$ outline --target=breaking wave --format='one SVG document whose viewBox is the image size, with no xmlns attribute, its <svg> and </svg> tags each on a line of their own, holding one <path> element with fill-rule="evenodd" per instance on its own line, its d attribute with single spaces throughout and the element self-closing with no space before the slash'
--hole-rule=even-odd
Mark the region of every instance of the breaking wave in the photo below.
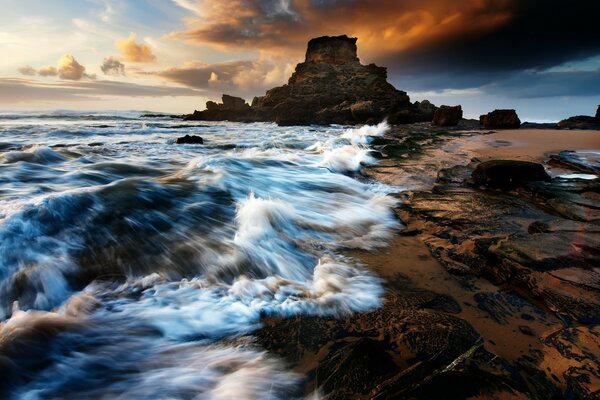
<svg viewBox="0 0 600 400">
<path fill-rule="evenodd" d="M 260 327 L 264 316 L 326 315 L 336 316 L 378 308 L 383 291 L 379 278 L 339 252 L 349 248 L 372 249 L 386 244 L 399 222 L 392 211 L 395 201 L 378 185 L 362 182 L 353 177 L 363 166 L 377 161 L 369 154 L 369 137 L 384 135 L 388 124 L 355 129 L 280 127 L 270 124 L 211 124 L 188 128 L 203 135 L 206 146 L 176 146 L 173 136 L 185 128 L 140 127 L 138 121 L 110 120 L 106 129 L 90 129 L 87 135 L 68 135 L 88 128 L 85 116 L 52 125 L 40 123 L 35 146 L 29 143 L 35 123 L 23 130 L 20 120 L 0 125 L 0 140 L 10 143 L 0 155 L 0 336 L 0 395 L 10 398 L 233 398 L 286 398 L 297 396 L 300 377 L 286 370 L 279 361 L 252 345 L 247 336 Z"/>
</svg>

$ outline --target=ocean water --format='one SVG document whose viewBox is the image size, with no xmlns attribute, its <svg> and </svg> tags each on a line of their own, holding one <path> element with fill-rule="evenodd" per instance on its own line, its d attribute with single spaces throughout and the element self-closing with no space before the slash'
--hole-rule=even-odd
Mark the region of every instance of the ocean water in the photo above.
<svg viewBox="0 0 600 400">
<path fill-rule="evenodd" d="M 300 384 L 302 377 L 286 369 L 284 363 L 252 342 L 252 333 L 260 328 L 263 316 L 342 315 L 379 308 L 384 290 L 379 278 L 342 253 L 349 248 L 373 249 L 384 246 L 399 224 L 392 210 L 394 188 L 361 179 L 359 169 L 374 162 L 368 146 L 371 137 L 383 135 L 388 125 L 357 127 L 279 127 L 273 124 L 200 123 L 161 118 L 142 118 L 139 112 L 99 113 L 58 111 L 43 113 L 0 113 L 0 397 L 12 399 L 96 398 L 117 399 L 237 399 L 301 397 Z M 203 136 L 204 145 L 176 145 L 175 139 L 188 133 Z"/>
</svg>

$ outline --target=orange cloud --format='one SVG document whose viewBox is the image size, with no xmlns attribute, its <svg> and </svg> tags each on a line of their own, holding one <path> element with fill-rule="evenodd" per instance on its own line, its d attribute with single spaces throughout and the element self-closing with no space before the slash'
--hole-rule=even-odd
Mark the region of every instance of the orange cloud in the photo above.
<svg viewBox="0 0 600 400">
<path fill-rule="evenodd" d="M 85 67 L 82 65 L 71 55 L 65 54 L 67 55 L 62 56 L 58 63 L 58 74 L 61 79 L 72 80 L 79 80 L 86 76 L 85 71 Z"/>
<path fill-rule="evenodd" d="M 188 0 L 185 4 L 187 9 L 194 9 L 197 16 L 186 20 L 187 30 L 171 33 L 175 37 L 194 42 L 209 43 L 225 49 L 251 46 L 262 49 L 278 49 L 303 48 L 308 39 L 314 36 L 347 34 L 359 38 L 359 49 L 371 55 L 382 55 L 401 51 L 435 41 L 449 41 L 474 34 L 481 34 L 500 27 L 511 19 L 514 0 L 468 0 L 457 2 L 442 0 L 402 0 L 359 1 L 343 0 L 328 3 L 309 0 L 268 1 L 264 0 L 231 0 L 216 2 L 201 1 L 192 6 Z"/>
<path fill-rule="evenodd" d="M 116 47 L 117 47 L 126 61 L 136 62 L 143 63 L 149 63 L 155 61 L 156 57 L 153 53 L 151 47 L 146 44 L 142 43 L 136 43 L 136 36 L 134 33 L 130 33 L 129 37 L 126 39 L 120 39 L 115 42 Z"/>
</svg>

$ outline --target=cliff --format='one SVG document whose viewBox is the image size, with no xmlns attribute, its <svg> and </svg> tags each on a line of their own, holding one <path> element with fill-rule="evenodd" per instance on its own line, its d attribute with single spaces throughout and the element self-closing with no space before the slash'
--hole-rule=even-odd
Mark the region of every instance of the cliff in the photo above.
<svg viewBox="0 0 600 400">
<path fill-rule="evenodd" d="M 219 105 L 213 102 L 207 102 L 207 110 L 188 115 L 186 119 L 199 120 L 271 121 L 284 125 L 377 123 L 386 118 L 392 123 L 408 123 L 432 120 L 435 107 L 428 102 L 418 103 L 411 103 L 408 95 L 387 82 L 387 69 L 374 64 L 362 65 L 357 55 L 356 38 L 349 38 L 345 35 L 334 37 L 325 36 L 309 40 L 305 61 L 298 64 L 287 84 L 268 90 L 264 96 L 254 98 L 250 107 L 238 98 L 236 107 L 227 106 L 225 94 L 224 103 Z M 231 104 L 230 95 L 227 100 Z"/>
</svg>

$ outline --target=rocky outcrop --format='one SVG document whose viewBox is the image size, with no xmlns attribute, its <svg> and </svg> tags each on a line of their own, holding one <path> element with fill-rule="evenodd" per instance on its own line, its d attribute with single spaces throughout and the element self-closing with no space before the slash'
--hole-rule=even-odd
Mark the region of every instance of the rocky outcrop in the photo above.
<svg viewBox="0 0 600 400">
<path fill-rule="evenodd" d="M 444 170 L 433 190 L 412 193 L 402 204 L 403 218 L 408 227 L 418 227 L 417 238 L 428 246 L 431 252 L 455 278 L 471 288 L 481 276 L 503 289 L 495 292 L 485 290 L 472 296 L 478 307 L 501 326 L 509 327 L 518 344 L 518 334 L 540 341 L 536 351 L 510 359 L 510 370 L 536 377 L 531 398 L 597 398 L 600 361 L 595 350 L 600 342 L 598 327 L 600 320 L 600 270 L 595 266 L 600 265 L 600 186 L 597 181 L 554 179 L 550 181 L 532 181 L 510 191 L 488 190 L 468 185 L 469 171 L 480 165 L 476 159 L 469 164 Z M 543 362 L 550 354 L 558 354 L 549 365 Z"/>
<path fill-rule="evenodd" d="M 515 110 L 513 109 L 497 109 L 489 113 L 480 116 L 480 123 L 487 129 L 512 129 L 519 128 L 521 122 Z"/>
<path fill-rule="evenodd" d="M 251 108 L 244 99 L 224 94 L 222 96 L 222 103 L 217 103 L 213 101 L 208 101 L 206 104 L 206 110 L 202 111 L 194 111 L 194 113 L 184 117 L 185 120 L 204 120 L 209 121 L 228 120 L 232 120 L 248 122 L 255 120 L 255 116 Z"/>
<path fill-rule="evenodd" d="M 250 106 L 242 105 L 239 101 L 233 106 L 226 106 L 225 95 L 221 106 L 213 102 L 207 103 L 207 110 L 194 112 L 186 118 L 193 120 L 271 121 L 283 125 L 378 123 L 386 118 L 392 124 L 401 123 L 427 122 L 432 120 L 436 107 L 425 101 L 413 104 L 406 93 L 395 88 L 387 80 L 387 69 L 374 64 L 362 65 L 357 56 L 356 38 L 350 38 L 344 35 L 335 37 L 324 36 L 309 41 L 305 61 L 298 64 L 287 84 L 268 90 L 264 96 L 254 98 Z"/>
<path fill-rule="evenodd" d="M 472 181 L 476 186 L 485 185 L 489 187 L 504 188 L 511 188 L 516 187 L 528 182 L 541 181 L 550 181 L 551 179 L 541 164 L 531 162 L 515 160 L 490 160 L 477 165 L 471 176 Z"/>
<path fill-rule="evenodd" d="M 176 141 L 177 144 L 203 144 L 203 138 L 199 136 L 195 135 L 185 135 L 185 136 L 177 138 Z"/>
<path fill-rule="evenodd" d="M 460 105 L 454 106 L 449 106 L 443 105 L 436 110 L 434 114 L 432 124 L 438 126 L 455 126 L 459 123 L 462 118 L 463 114 L 462 108 Z"/>
<path fill-rule="evenodd" d="M 558 124 L 558 128 L 571 129 L 585 129 L 600 130 L 600 105 L 599 105 L 595 116 L 580 115 L 571 117 L 560 121 Z"/>
</svg>

